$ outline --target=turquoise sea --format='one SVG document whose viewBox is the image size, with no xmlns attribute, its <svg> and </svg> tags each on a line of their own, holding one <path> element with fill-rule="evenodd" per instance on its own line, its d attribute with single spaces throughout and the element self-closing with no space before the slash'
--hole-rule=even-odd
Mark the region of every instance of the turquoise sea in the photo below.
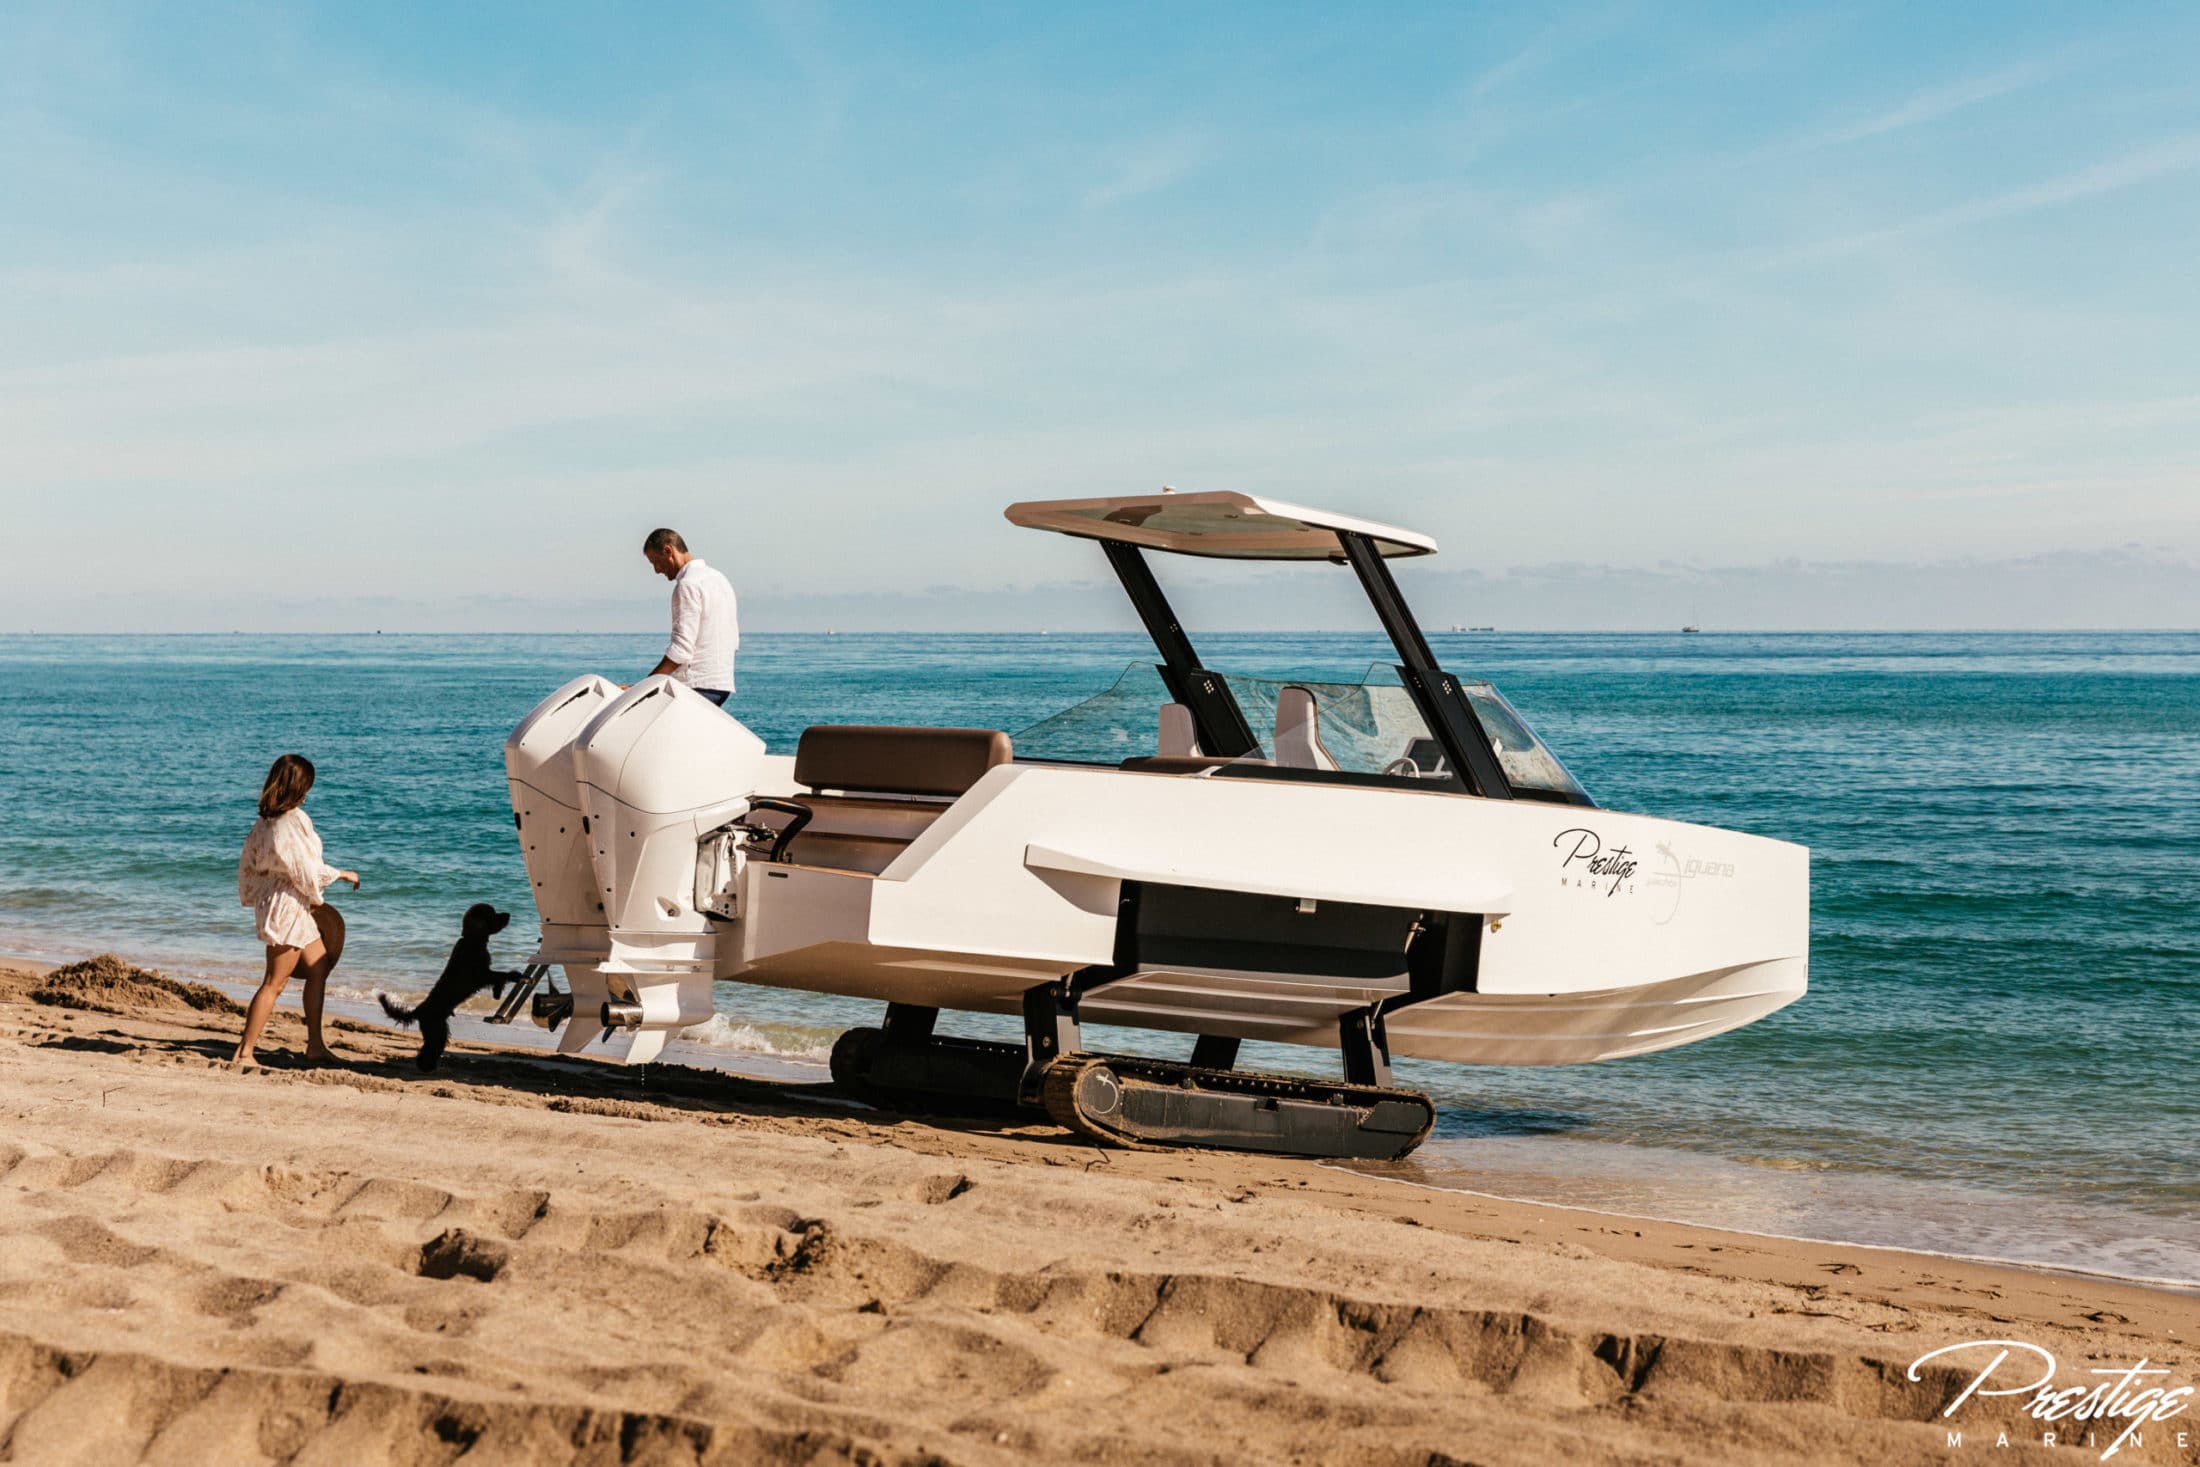
<svg viewBox="0 0 2200 1467">
<path fill-rule="evenodd" d="M 1678 1051 L 1577 1069 L 1521 1070 L 1400 1065 L 1443 1104 L 1438 1132 L 1400 1179 L 1770 1232 L 1920 1248 L 2200 1285 L 2200 896 L 2200 634 L 1514 635 L 1435 636 L 1445 666 L 1494 681 L 1602 804 L 1792 839 L 1814 850 L 1812 992 L 1759 1025 Z M 583 670 L 630 681 L 661 649 L 651 637 L 0 637 L 0 953 L 63 957 L 110 949 L 187 977 L 250 978 L 261 964 L 248 913 L 234 903 L 234 861 L 268 760 L 294 748 L 321 766 L 311 807 L 334 862 L 361 870 L 365 891 L 338 895 L 352 928 L 340 992 L 422 988 L 437 972 L 465 904 L 486 898 L 516 912 L 499 954 L 515 967 L 529 952 L 533 917 L 502 781 L 501 739 L 540 696 Z M 945 723 L 1019 729 L 1103 688 L 1151 651 L 1135 636 L 757 636 L 744 642 L 734 712 L 781 752 L 812 721 Z M 870 1003 L 723 985 L 718 1022 L 684 1047 L 728 1062 L 810 1066 L 841 1027 L 875 1019 Z M 1232 671 L 1355 680 L 1387 651 L 1376 636 L 1202 637 L 1208 664 Z M 1248 1059 L 1305 1068 L 1316 1052 L 1278 1049 Z"/>
</svg>

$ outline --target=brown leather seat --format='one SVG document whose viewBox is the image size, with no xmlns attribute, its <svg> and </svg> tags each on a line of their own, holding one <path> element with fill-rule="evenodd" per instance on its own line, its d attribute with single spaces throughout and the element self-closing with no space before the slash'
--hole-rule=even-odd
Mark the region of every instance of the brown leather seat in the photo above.
<svg viewBox="0 0 2200 1467">
<path fill-rule="evenodd" d="M 818 725 L 805 730 L 798 745 L 794 773 L 796 781 L 813 789 L 865 793 L 960 797 L 991 767 L 1012 761 L 1013 749 L 1008 734 L 994 730 L 907 726 Z"/>
<path fill-rule="evenodd" d="M 1010 737 L 1000 731 L 902 726 L 819 725 L 805 730 L 797 747 L 795 780 L 817 791 L 841 791 L 793 797 L 813 812 L 812 819 L 790 844 L 786 859 L 797 864 L 876 874 L 885 868 L 957 798 L 991 767 L 1012 761 Z M 774 816 L 765 823 L 781 826 L 786 822 Z"/>
</svg>

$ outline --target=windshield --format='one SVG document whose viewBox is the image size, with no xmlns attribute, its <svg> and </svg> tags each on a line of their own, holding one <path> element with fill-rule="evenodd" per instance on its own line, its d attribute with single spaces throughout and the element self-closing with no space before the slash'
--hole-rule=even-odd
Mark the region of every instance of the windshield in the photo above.
<svg viewBox="0 0 2200 1467">
<path fill-rule="evenodd" d="M 1077 762 L 1119 763 L 1124 759 L 1156 754 L 1159 708 L 1173 700 L 1155 665 L 1133 662 L 1107 691 L 1051 716 L 1013 735 L 1013 743 L 1019 756 Z"/>
<path fill-rule="evenodd" d="M 1518 791 L 1531 791 L 1587 801 L 1588 794 L 1532 731 L 1511 704 L 1488 681 L 1463 681 L 1461 685 L 1491 742 L 1509 783 Z"/>
<path fill-rule="evenodd" d="M 1363 681 L 1350 683 L 1221 673 L 1260 746 L 1250 759 L 1354 773 L 1456 783 L 1440 747 L 1394 669 L 1377 664 Z M 1013 741 L 1020 757 L 1114 763 L 1164 752 L 1159 746 L 1161 707 L 1172 700 L 1156 667 L 1132 663 L 1108 691 L 1018 732 Z M 1461 684 L 1516 791 L 1586 801 L 1585 792 L 1490 683 L 1477 680 Z M 1282 756 L 1277 753 L 1278 703 L 1286 700 L 1289 715 L 1304 705 L 1288 689 L 1303 689 L 1313 702 L 1312 738 L 1293 730 L 1287 717 Z"/>
</svg>

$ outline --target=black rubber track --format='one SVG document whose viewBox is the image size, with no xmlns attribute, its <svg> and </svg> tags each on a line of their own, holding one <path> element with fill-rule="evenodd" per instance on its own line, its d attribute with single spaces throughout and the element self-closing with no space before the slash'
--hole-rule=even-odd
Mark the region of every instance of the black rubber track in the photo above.
<svg viewBox="0 0 2200 1467">
<path fill-rule="evenodd" d="M 1191 1066 L 1177 1062 L 1111 1054 L 1081 1053 L 1058 1057 L 1042 1073 L 1041 1102 L 1053 1122 L 1094 1142 L 1126 1149 L 1206 1148 L 1325 1158 L 1394 1159 L 1408 1154 L 1424 1140 L 1434 1122 L 1434 1104 L 1419 1092 Z M 917 1114 L 1007 1116 L 1017 1114 L 1024 1050 L 1017 1045 L 939 1035 L 904 1050 L 889 1049 L 879 1029 L 858 1027 L 841 1034 L 831 1053 L 831 1076 L 843 1093 L 881 1108 Z M 1179 1122 L 1139 1131 L 1137 1122 L 1093 1114 L 1079 1100 L 1079 1086 L 1098 1070 L 1107 1070 L 1134 1110 L 1177 1112 Z M 1282 1102 L 1258 1116 L 1229 1105 L 1231 1100 Z M 1186 1111 L 1205 1111 L 1213 1125 L 1180 1119 Z"/>
<path fill-rule="evenodd" d="M 1019 1108 L 1018 1089 L 1025 1058 L 1022 1046 L 948 1036 L 935 1036 L 907 1048 L 889 1047 L 881 1030 L 870 1026 L 843 1031 L 831 1050 L 830 1071 L 836 1087 L 849 1096 L 880 1108 L 916 1114 L 1002 1117 L 1015 1115 Z"/>
<path fill-rule="evenodd" d="M 1101 1054 L 1076 1054 L 1055 1059 L 1043 1074 L 1043 1099 L 1050 1118 L 1075 1133 L 1104 1144 L 1137 1150 L 1199 1147 L 1318 1157 L 1355 1156 L 1365 1159 L 1398 1159 L 1416 1149 L 1431 1131 L 1435 1116 L 1433 1101 L 1419 1092 L 1236 1071 L 1200 1069 L 1174 1062 Z M 1418 1113 L 1419 1128 L 1407 1131 L 1354 1132 L 1364 1150 L 1344 1151 L 1317 1143 L 1311 1135 L 1304 1149 L 1275 1140 L 1180 1132 L 1164 1139 L 1138 1133 L 1089 1112 L 1078 1097 L 1086 1077 L 1103 1068 L 1111 1072 L 1123 1091 L 1147 1087 L 1163 1090 L 1193 1090 L 1220 1097 L 1299 1102 L 1353 1112 L 1364 1118 L 1380 1106 L 1393 1117 L 1401 1106 Z"/>
</svg>

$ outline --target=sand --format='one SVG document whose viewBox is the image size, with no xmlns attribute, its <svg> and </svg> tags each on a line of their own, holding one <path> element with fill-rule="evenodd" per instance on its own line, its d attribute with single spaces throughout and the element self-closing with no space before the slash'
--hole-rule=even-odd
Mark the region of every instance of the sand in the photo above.
<svg viewBox="0 0 2200 1467">
<path fill-rule="evenodd" d="M 825 1090 L 459 1044 L 437 1077 L 411 1072 L 407 1035 L 339 1020 L 331 1039 L 359 1068 L 305 1069 L 300 1020 L 279 1012 L 254 1073 L 222 1069 L 240 1020 L 218 991 L 151 981 L 119 965 L 70 984 L 28 966 L 0 972 L 0 1462 L 115 1463 L 1175 1463 L 2064 1462 L 2097 1460 L 2123 1422 L 2083 1453 L 2045 1447 L 2017 1401 L 1971 1400 L 1948 1422 L 1938 1414 L 1985 1361 L 1905 1371 L 1926 1350 L 1971 1339 L 2016 1338 L 2054 1352 L 2068 1381 L 2145 1358 L 2200 1386 L 2200 1300 L 2178 1293 L 1902 1253 L 1796 1243 L 1415 1189 L 1308 1163 L 1213 1153 L 1104 1153 L 1050 1129 L 887 1115 L 845 1105 Z M 2200 1462 L 2200 1410 L 2148 1428 L 2117 1462 Z"/>
</svg>

